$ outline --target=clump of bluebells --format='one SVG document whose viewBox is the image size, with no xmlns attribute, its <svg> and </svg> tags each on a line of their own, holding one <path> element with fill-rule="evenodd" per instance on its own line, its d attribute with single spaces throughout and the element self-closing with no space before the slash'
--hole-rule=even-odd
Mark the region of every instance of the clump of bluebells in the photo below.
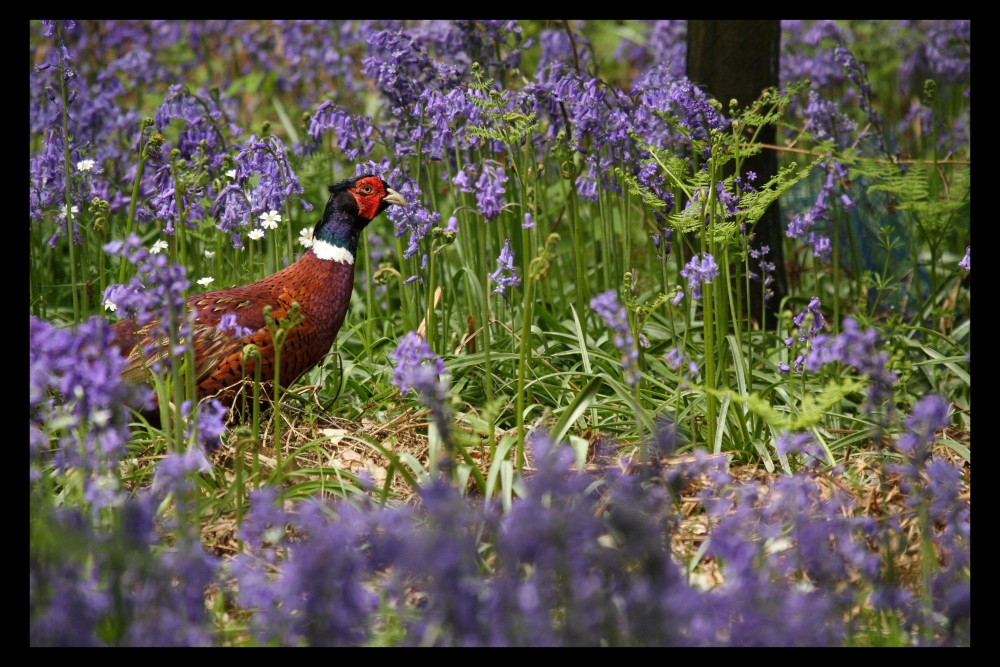
<svg viewBox="0 0 1000 667">
<path fill-rule="evenodd" d="M 498 504 L 473 501 L 440 478 L 423 486 L 418 505 L 381 506 L 364 499 L 329 507 L 316 500 L 277 510 L 273 490 L 256 494 L 240 535 L 248 549 L 222 570 L 180 520 L 157 525 L 155 509 L 171 493 L 182 508 L 194 486 L 191 477 L 210 467 L 200 446 L 161 461 L 152 488 L 114 505 L 121 519 L 110 528 L 75 510 L 40 507 L 32 526 L 30 640 L 33 645 L 206 645 L 218 641 L 204 601 L 206 588 L 235 586 L 249 642 L 281 645 L 358 645 L 379 639 L 379 628 L 394 628 L 382 638 L 403 645 L 696 645 L 841 645 L 861 629 L 858 606 L 869 597 L 882 613 L 899 618 L 906 642 L 967 644 L 970 618 L 968 499 L 961 499 L 961 469 L 930 454 L 934 433 L 949 422 L 947 403 L 931 395 L 916 405 L 896 446 L 905 458 L 896 469 L 908 499 L 900 517 L 882 519 L 861 514 L 855 500 L 809 472 L 763 482 L 737 482 L 729 475 L 727 458 L 697 450 L 689 460 L 669 463 L 659 458 L 677 451 L 677 432 L 666 422 L 649 450 L 649 462 L 604 470 L 599 478 L 574 471 L 572 450 L 538 434 L 530 441 L 535 464 L 508 514 Z M 902 520 L 922 519 L 944 566 L 929 582 L 924 603 L 889 572 L 885 554 L 872 546 L 892 542 Z M 714 580 L 695 576 L 683 564 L 692 554 L 672 554 L 670 546 L 690 511 L 681 505 L 694 494 L 711 538 L 702 556 L 718 565 Z M 399 385 L 407 389 L 438 385 L 443 364 L 412 331 L 396 353 Z M 782 448 L 786 454 L 815 452 L 811 436 L 790 436 Z M 179 535 L 171 550 L 159 550 L 162 529 Z M 51 331 L 34 321 L 40 351 Z M 32 390 L 36 406 L 42 404 L 40 391 Z M 47 377 L 39 359 L 37 377 Z"/>
<path fill-rule="evenodd" d="M 838 182 L 847 178 L 847 171 L 837 160 L 829 160 L 826 164 L 826 179 L 812 207 L 807 212 L 795 215 L 788 224 L 786 234 L 789 238 L 804 238 L 813 250 L 813 256 L 819 258 L 823 262 L 829 262 L 832 254 L 832 244 L 829 236 L 818 232 L 815 228 L 821 223 L 826 223 L 830 221 L 830 212 L 832 199 Z M 843 208 L 847 210 L 854 206 L 854 201 L 844 193 L 840 197 Z"/>
<path fill-rule="evenodd" d="M 888 368 L 889 354 L 878 347 L 879 339 L 878 331 L 871 329 L 863 330 L 854 318 L 846 317 L 843 321 L 841 334 L 834 336 L 823 334 L 815 335 L 812 341 L 812 346 L 804 361 L 804 367 L 811 372 L 817 372 L 824 366 L 832 362 L 838 362 L 853 368 L 871 380 L 868 390 L 868 406 L 873 408 L 888 396 L 898 380 L 898 376 Z"/>
<path fill-rule="evenodd" d="M 32 547 L 29 562 L 29 644 L 35 646 L 211 646 L 214 640 L 213 626 L 205 607 L 206 589 L 217 579 L 218 561 L 205 552 L 199 540 L 183 539 L 167 547 L 156 531 L 155 512 L 164 495 L 147 491 L 127 501 L 120 511 L 120 528 L 111 532 L 76 509 L 63 508 L 47 514 L 40 511 L 33 520 Z"/>
<path fill-rule="evenodd" d="M 126 406 L 133 391 L 120 379 L 125 361 L 111 345 L 114 333 L 105 321 L 95 317 L 73 329 L 63 329 L 31 317 L 29 421 L 31 532 L 29 563 L 29 643 L 34 646 L 89 646 L 93 645 L 184 646 L 211 645 L 215 634 L 205 606 L 206 588 L 217 579 L 218 560 L 205 551 L 199 538 L 182 519 L 157 529 L 156 511 L 171 494 L 184 495 L 193 491 L 188 474 L 209 469 L 204 450 L 196 444 L 185 454 L 172 454 L 160 462 L 151 488 L 129 491 L 119 476 L 129 434 Z M 217 408 L 201 409 L 201 436 L 216 440 L 222 427 Z M 169 531 L 175 535 L 168 548 L 163 536 Z M 53 496 L 52 488 L 64 489 Z"/>
<path fill-rule="evenodd" d="M 75 470 L 81 473 L 85 499 L 95 511 L 119 505 L 124 501 L 124 491 L 118 483 L 117 461 L 125 452 L 130 432 L 125 405 L 132 395 L 119 377 L 125 366 L 124 359 L 111 346 L 113 331 L 103 319 L 95 317 L 77 326 L 75 330 L 60 328 L 32 316 L 29 321 L 29 423 L 30 475 L 33 481 L 48 475 L 68 475 Z"/>
<path fill-rule="evenodd" d="M 283 210 L 292 195 L 300 195 L 305 191 L 289 161 L 288 150 L 280 138 L 272 135 L 264 137 L 252 135 L 240 148 L 235 158 L 236 166 L 232 181 L 225 186 L 216 197 L 215 206 L 219 230 L 231 234 L 234 248 L 243 248 L 241 229 L 251 226 L 253 220 L 268 212 Z M 313 207 L 304 199 L 299 199 L 305 211 Z"/>
<path fill-rule="evenodd" d="M 384 508 L 368 503 L 340 503 L 333 512 L 308 502 L 295 511 L 275 509 L 273 494 L 258 495 L 242 534 L 257 556 L 241 555 L 232 564 L 244 608 L 256 610 L 249 628 L 260 641 L 277 644 L 346 645 L 370 641 L 377 621 L 394 628 L 394 641 L 406 645 L 478 646 L 719 645 L 827 646 L 844 644 L 858 628 L 857 606 L 868 594 L 884 601 L 900 582 L 885 577 L 887 564 L 873 547 L 896 525 L 858 514 L 857 500 L 834 487 L 831 496 L 813 473 L 799 473 L 767 483 L 736 483 L 727 471 L 727 459 L 698 450 L 689 462 L 666 465 L 658 458 L 676 449 L 675 434 L 668 424 L 649 465 L 607 470 L 600 485 L 590 475 L 573 472 L 573 451 L 537 435 L 531 442 L 536 471 L 525 478 L 520 497 L 505 516 L 495 504 L 474 502 L 439 480 L 420 490 L 420 505 Z M 911 642 L 960 643 L 967 628 L 967 514 L 954 513 L 940 519 L 955 533 L 954 572 L 940 582 L 932 601 L 941 618 L 915 616 L 904 595 L 883 611 L 899 615 Z M 689 575 L 667 548 L 682 522 L 681 499 L 693 492 L 711 529 L 706 557 L 718 564 L 717 584 Z M 481 560 L 483 545 L 491 545 L 489 562 Z"/>
</svg>

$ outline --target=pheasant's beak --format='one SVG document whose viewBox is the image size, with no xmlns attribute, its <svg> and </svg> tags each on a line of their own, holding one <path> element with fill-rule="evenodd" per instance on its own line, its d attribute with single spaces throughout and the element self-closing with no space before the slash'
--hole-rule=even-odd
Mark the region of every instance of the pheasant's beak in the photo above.
<svg viewBox="0 0 1000 667">
<path fill-rule="evenodd" d="M 387 188 L 387 194 L 382 201 L 386 204 L 395 204 L 403 207 L 407 207 L 407 202 L 401 194 L 391 188 Z"/>
</svg>

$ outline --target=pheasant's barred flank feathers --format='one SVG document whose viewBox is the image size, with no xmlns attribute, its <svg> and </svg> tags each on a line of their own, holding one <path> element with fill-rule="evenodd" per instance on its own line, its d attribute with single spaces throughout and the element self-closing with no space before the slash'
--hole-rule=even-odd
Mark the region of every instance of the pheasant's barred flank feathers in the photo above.
<svg viewBox="0 0 1000 667">
<path fill-rule="evenodd" d="M 238 394 L 238 386 L 244 378 L 254 378 L 255 360 L 243 366 L 243 347 L 255 343 L 261 350 L 261 376 L 264 381 L 273 380 L 275 352 L 271 333 L 265 321 L 264 308 L 270 306 L 275 321 L 284 320 L 297 301 L 302 321 L 290 331 L 281 352 L 281 384 L 287 387 L 314 367 L 330 349 L 343 323 L 350 303 L 354 279 L 354 265 L 359 233 L 389 205 L 407 206 L 405 199 L 377 176 L 369 175 L 345 180 L 329 187 L 331 195 L 323 216 L 313 231 L 314 243 L 301 258 L 283 270 L 254 284 L 204 293 L 187 299 L 187 307 L 194 317 L 193 336 L 198 399 L 214 395 L 231 408 Z M 167 353 L 167 339 L 156 339 L 150 333 L 158 329 L 156 321 L 139 328 L 132 318 L 114 324 L 115 345 L 128 360 L 123 377 L 130 382 L 144 382 L 148 380 L 147 370 Z"/>
</svg>

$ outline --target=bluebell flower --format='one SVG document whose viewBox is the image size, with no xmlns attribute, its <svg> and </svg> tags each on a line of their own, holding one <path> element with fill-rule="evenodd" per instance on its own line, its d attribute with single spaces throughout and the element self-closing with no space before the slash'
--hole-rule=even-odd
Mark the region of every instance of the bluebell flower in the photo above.
<svg viewBox="0 0 1000 667">
<path fill-rule="evenodd" d="M 713 278 L 719 276 L 719 268 L 711 254 L 706 252 L 695 255 L 680 272 L 682 276 L 688 279 L 688 284 L 693 299 L 698 299 L 702 298 L 701 288 L 703 283 L 712 283 Z"/>
<path fill-rule="evenodd" d="M 165 495 L 166 493 L 189 490 L 195 488 L 187 476 L 194 473 L 211 471 L 212 466 L 207 458 L 205 450 L 200 444 L 196 444 L 183 453 L 172 453 L 162 460 L 158 465 L 154 479 L 152 489 L 154 493 Z"/>
<path fill-rule="evenodd" d="M 212 453 L 221 446 L 222 436 L 227 432 L 226 421 L 230 413 L 224 404 L 213 398 L 199 403 L 197 411 L 197 420 L 199 444 L 204 447 L 207 453 Z M 187 423 L 186 437 L 190 438 L 194 420 L 190 420 L 191 401 L 185 401 L 182 405 L 182 414 Z"/>
<path fill-rule="evenodd" d="M 841 111 L 841 107 L 838 103 L 824 99 L 821 93 L 811 88 L 808 92 L 808 102 L 802 112 L 804 117 L 809 121 L 809 130 L 819 139 L 823 141 L 837 141 L 838 145 L 845 149 L 848 144 L 852 134 L 858 127 L 857 123 Z"/>
<path fill-rule="evenodd" d="M 771 286 L 774 281 L 773 275 L 776 269 L 775 264 L 765 259 L 770 250 L 769 245 L 762 245 L 759 249 L 751 247 L 748 253 L 749 257 L 757 260 L 757 266 L 759 273 L 755 271 L 750 271 L 748 276 L 752 279 L 762 283 L 764 287 L 764 296 L 765 300 L 772 298 L 774 294 Z"/>
<path fill-rule="evenodd" d="M 429 346 L 414 330 L 404 336 L 395 350 L 390 356 L 396 364 L 395 374 L 392 384 L 399 387 L 401 392 L 405 392 L 412 388 L 416 388 L 414 381 L 415 373 L 423 375 L 418 369 L 424 366 L 425 361 L 431 362 L 427 367 L 431 369 L 435 375 L 445 374 L 444 362 L 435 354 L 431 351 Z"/>
<path fill-rule="evenodd" d="M 615 290 L 610 290 L 592 298 L 590 306 L 602 317 L 613 332 L 612 341 L 621 354 L 621 360 L 626 381 L 632 387 L 637 386 L 641 377 L 638 368 L 639 352 L 629 324 L 627 312 L 624 306 L 620 305 Z"/>
<path fill-rule="evenodd" d="M 509 299 L 508 288 L 520 286 L 521 280 L 517 274 L 517 267 L 515 263 L 514 254 L 510 246 L 511 239 L 507 239 L 503 248 L 497 260 L 498 268 L 488 276 L 498 285 L 494 288 L 493 292 L 502 296 L 506 299 Z"/>
<path fill-rule="evenodd" d="M 72 329 L 58 328 L 43 320 L 29 317 L 29 362 L 30 466 L 35 475 L 52 467 L 60 474 L 78 471 L 87 498 L 95 511 L 118 505 L 124 500 L 126 492 L 118 481 L 118 467 L 130 434 L 126 404 L 132 397 L 132 391 L 120 378 L 126 362 L 111 344 L 115 334 L 103 319 L 94 317 Z M 52 448 L 53 439 L 59 446 Z"/>
<path fill-rule="evenodd" d="M 798 327 L 798 340 L 804 342 L 811 340 L 825 327 L 825 318 L 822 313 L 821 308 L 822 304 L 819 298 L 814 296 L 811 299 L 804 310 L 797 314 L 793 319 L 794 324 Z"/>
<path fill-rule="evenodd" d="M 686 388 L 688 382 L 692 382 L 699 375 L 699 369 L 697 364 L 693 359 L 689 359 L 680 349 L 675 347 L 670 350 L 665 357 L 665 361 L 674 369 L 679 370 L 685 367 L 685 362 L 687 362 L 685 370 L 681 374 L 682 380 L 681 387 Z"/>
<path fill-rule="evenodd" d="M 114 241 L 105 245 L 104 250 L 109 254 L 122 256 L 137 267 L 138 273 L 126 284 L 111 284 L 104 293 L 104 302 L 114 304 L 121 314 L 134 318 L 140 327 L 157 319 L 159 330 L 152 332 L 154 336 L 174 337 L 178 340 L 184 340 L 190 328 L 185 296 L 185 292 L 190 286 L 185 267 L 170 263 L 166 255 L 149 253 L 136 235 L 124 241 Z M 171 322 L 170 312 L 179 324 L 176 332 L 167 330 Z M 183 351 L 175 348 L 167 357 L 168 363 L 173 363 L 174 358 Z M 151 354 L 156 350 L 146 350 L 146 354 Z"/>
<path fill-rule="evenodd" d="M 486 219 L 491 221 L 498 218 L 503 209 L 505 189 L 503 185 L 508 179 L 502 167 L 484 163 L 479 177 L 476 183 L 476 194 L 478 206 L 480 211 Z"/>
<path fill-rule="evenodd" d="M 967 246 L 966 253 L 963 259 L 959 263 L 960 267 L 967 271 L 971 271 L 971 246 Z"/>
<path fill-rule="evenodd" d="M 827 177 L 814 204 L 809 211 L 795 215 L 788 224 L 786 235 L 790 238 L 805 238 L 813 250 L 813 256 L 820 258 L 824 262 L 830 262 L 832 247 L 829 237 L 824 234 L 817 233 L 814 228 L 818 223 L 830 221 L 828 213 L 830 207 L 829 203 L 839 182 L 847 177 L 847 170 L 837 160 L 829 160 L 826 164 Z"/>
</svg>

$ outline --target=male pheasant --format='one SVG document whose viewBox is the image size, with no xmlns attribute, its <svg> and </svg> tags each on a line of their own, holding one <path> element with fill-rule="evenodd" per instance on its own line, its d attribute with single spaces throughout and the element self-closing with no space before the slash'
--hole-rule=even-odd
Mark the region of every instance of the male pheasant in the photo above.
<svg viewBox="0 0 1000 667">
<path fill-rule="evenodd" d="M 188 298 L 187 305 L 194 315 L 193 336 L 198 399 L 214 396 L 231 408 L 243 379 L 255 377 L 255 361 L 243 364 L 243 347 L 251 342 L 261 348 L 261 380 L 273 381 L 275 351 L 271 335 L 264 318 L 264 308 L 270 304 L 275 321 L 285 320 L 294 302 L 299 302 L 302 321 L 290 331 L 282 347 L 280 381 L 283 386 L 289 386 L 315 366 L 330 349 L 344 321 L 350 302 L 354 280 L 354 265 L 360 232 L 389 205 L 407 206 L 405 199 L 377 176 L 369 175 L 345 180 L 329 187 L 331 195 L 322 218 L 315 227 L 312 246 L 293 264 L 263 280 L 249 285 L 213 291 Z M 133 318 L 114 323 L 115 345 L 129 361 L 123 375 L 127 381 L 142 382 L 147 379 L 147 366 L 164 354 L 165 344 L 149 335 L 156 322 L 138 329 Z M 230 317 L 224 324 L 223 317 L 235 315 L 235 328 Z M 155 351 L 149 356 L 143 353 L 151 348 Z"/>
</svg>

